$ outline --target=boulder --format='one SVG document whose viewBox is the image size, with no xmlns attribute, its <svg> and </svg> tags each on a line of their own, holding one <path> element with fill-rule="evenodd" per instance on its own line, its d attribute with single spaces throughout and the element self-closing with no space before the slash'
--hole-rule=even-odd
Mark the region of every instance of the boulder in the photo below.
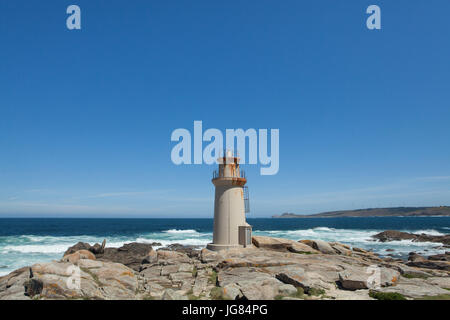
<svg viewBox="0 0 450 320">
<path fill-rule="evenodd" d="M 328 254 L 336 254 L 336 252 L 329 243 L 321 240 L 301 240 L 300 242 L 310 246 L 314 249 L 320 251 L 321 253 Z"/>
<path fill-rule="evenodd" d="M 347 268 L 343 271 L 339 273 L 339 282 L 342 287 L 347 290 L 351 290 L 370 289 L 377 287 L 383 287 L 395 285 L 399 281 L 399 277 L 400 273 L 393 269 L 372 265 L 364 268 L 360 268 L 353 266 Z"/>
<path fill-rule="evenodd" d="M 286 285 L 267 272 L 262 272 L 254 268 L 240 267 L 241 268 L 236 268 L 224 270 L 220 270 L 217 277 L 217 282 L 220 288 L 228 288 L 221 294 L 227 294 L 229 298 L 233 299 L 242 295 L 242 298 L 250 300 L 271 300 L 282 293 L 286 293 L 287 290 Z M 227 291 L 234 287 L 234 291 L 229 292 Z M 234 292 L 236 294 L 233 298 Z"/>
<path fill-rule="evenodd" d="M 28 300 L 32 297 L 25 295 L 24 284 L 30 279 L 31 273 L 31 269 L 28 267 L 24 267 L 14 271 L 7 275 L 0 278 L 0 300 Z"/>
<path fill-rule="evenodd" d="M 317 289 L 328 290 L 334 287 L 334 283 L 337 277 L 337 275 L 331 278 L 327 278 L 320 274 L 316 272 L 312 271 L 306 271 L 302 268 L 296 265 L 289 265 L 291 266 L 273 267 L 267 269 L 274 274 L 277 279 L 286 284 L 294 285 L 292 286 L 297 287 L 301 287 L 307 294 Z"/>
<path fill-rule="evenodd" d="M 74 253 L 66 255 L 62 259 L 63 262 L 69 262 L 73 264 L 77 264 L 80 259 L 84 259 L 95 260 L 96 258 L 94 254 L 90 251 L 86 250 L 79 250 Z"/>
<path fill-rule="evenodd" d="M 361 248 L 355 247 L 354 248 L 353 246 L 352 251 L 359 253 L 366 254 L 372 254 L 372 252 L 365 250 Z"/>
<path fill-rule="evenodd" d="M 258 248 L 270 250 L 282 251 L 286 251 L 289 246 L 296 242 L 292 240 L 279 238 L 275 238 L 263 236 L 253 236 L 252 239 L 252 243 Z"/>
<path fill-rule="evenodd" d="M 96 259 L 103 261 L 108 261 L 113 262 L 120 263 L 137 271 L 139 271 L 142 263 L 149 255 L 153 255 L 152 254 L 153 247 L 149 244 L 141 243 L 128 243 L 119 248 L 105 248 L 103 254 L 96 255 Z"/>
<path fill-rule="evenodd" d="M 106 244 L 106 239 L 104 239 L 101 245 L 97 243 L 92 246 L 89 243 L 79 242 L 73 246 L 68 248 L 64 254 L 63 253 L 63 257 L 76 252 L 82 250 L 87 250 L 93 253 L 94 254 L 102 254 Z"/>
<path fill-rule="evenodd" d="M 343 244 L 339 243 L 330 243 L 331 246 L 337 254 L 343 255 L 350 256 L 352 255 L 352 251 L 351 251 L 350 247 L 347 246 Z"/>
<path fill-rule="evenodd" d="M 134 299 L 139 291 L 137 278 L 133 270 L 121 264 L 96 260 L 80 259 L 77 267 L 70 263 L 54 261 L 49 263 L 37 264 L 31 267 L 33 275 L 32 279 L 34 283 L 32 288 L 39 288 L 38 284 L 42 284 L 42 289 L 38 297 L 40 299 L 107 299 L 111 300 Z"/>
<path fill-rule="evenodd" d="M 158 261 L 162 262 L 166 264 L 167 264 L 191 263 L 191 259 L 184 253 L 175 251 L 163 250 L 159 249 L 157 252 Z"/>
<path fill-rule="evenodd" d="M 424 257 L 414 252 L 410 252 L 408 257 L 408 261 L 418 262 L 419 261 L 424 261 L 428 260 Z"/>
<path fill-rule="evenodd" d="M 295 253 L 302 254 L 316 254 L 320 253 L 319 251 L 312 248 L 312 247 L 300 242 L 296 242 L 292 243 L 287 247 L 288 251 Z"/>
</svg>

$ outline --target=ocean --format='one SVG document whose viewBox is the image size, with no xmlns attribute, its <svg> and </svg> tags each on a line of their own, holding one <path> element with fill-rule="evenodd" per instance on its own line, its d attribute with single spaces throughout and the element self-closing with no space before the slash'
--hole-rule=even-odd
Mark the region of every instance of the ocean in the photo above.
<svg viewBox="0 0 450 320">
<path fill-rule="evenodd" d="M 118 247 L 130 242 L 159 242 L 163 246 L 174 243 L 203 247 L 212 240 L 213 219 L 27 219 L 0 219 L 0 277 L 18 268 L 36 263 L 60 259 L 67 248 L 78 242 L 100 243 L 106 238 L 108 247 Z M 442 253 L 446 250 L 439 247 L 438 243 L 399 241 L 383 243 L 372 240 L 371 235 L 390 229 L 416 233 L 424 233 L 441 235 L 450 233 L 450 217 L 342 217 L 340 218 L 262 219 L 250 218 L 246 220 L 253 226 L 253 234 L 287 238 L 295 240 L 308 239 L 319 239 L 327 241 L 338 241 L 349 245 L 372 250 L 383 256 L 391 254 L 397 257 L 406 258 L 409 252 L 414 251 L 425 255 Z M 385 250 L 394 249 L 393 253 Z"/>
</svg>

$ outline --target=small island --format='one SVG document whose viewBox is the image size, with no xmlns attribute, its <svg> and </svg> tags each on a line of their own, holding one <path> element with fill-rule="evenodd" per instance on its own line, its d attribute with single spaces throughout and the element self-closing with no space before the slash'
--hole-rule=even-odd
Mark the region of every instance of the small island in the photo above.
<svg viewBox="0 0 450 320">
<path fill-rule="evenodd" d="M 446 216 L 450 216 L 450 206 L 439 206 L 437 207 L 403 207 L 381 208 L 374 208 L 351 210 L 333 211 L 314 214 L 306 214 L 284 213 L 280 215 L 275 215 L 271 218 L 315 218 L 338 217 L 409 217 L 415 217 Z"/>
</svg>

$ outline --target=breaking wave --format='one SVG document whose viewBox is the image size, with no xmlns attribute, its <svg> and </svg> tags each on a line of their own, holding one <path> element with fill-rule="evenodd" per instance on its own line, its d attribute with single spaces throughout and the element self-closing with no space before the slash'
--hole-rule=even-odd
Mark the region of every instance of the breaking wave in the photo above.
<svg viewBox="0 0 450 320">
<path fill-rule="evenodd" d="M 188 234 L 199 233 L 195 230 L 191 229 L 184 230 L 180 229 L 182 230 L 176 229 L 169 229 L 171 230 L 162 231 L 166 233 L 179 234 Z"/>
</svg>

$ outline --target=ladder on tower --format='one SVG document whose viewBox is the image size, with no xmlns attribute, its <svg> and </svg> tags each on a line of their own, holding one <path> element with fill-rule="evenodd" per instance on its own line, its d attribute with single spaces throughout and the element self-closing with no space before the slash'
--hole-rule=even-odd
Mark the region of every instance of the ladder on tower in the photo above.
<svg viewBox="0 0 450 320">
<path fill-rule="evenodd" d="M 248 187 L 247 186 L 243 186 L 244 202 L 245 209 L 245 213 L 249 213 L 250 212 L 249 195 Z"/>
</svg>

